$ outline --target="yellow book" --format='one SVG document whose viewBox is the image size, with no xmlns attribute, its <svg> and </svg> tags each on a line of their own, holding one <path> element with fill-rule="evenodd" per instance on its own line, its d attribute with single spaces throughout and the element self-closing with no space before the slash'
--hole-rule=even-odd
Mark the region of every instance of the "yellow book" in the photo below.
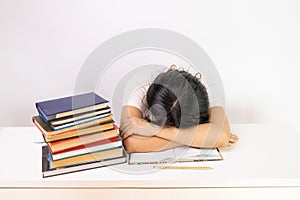
<svg viewBox="0 0 300 200">
<path fill-rule="evenodd" d="M 75 126 L 59 130 L 52 130 L 50 126 L 43 121 L 39 116 L 35 116 L 32 118 L 33 122 L 39 129 L 42 133 L 47 143 L 48 142 L 55 141 L 57 140 L 74 137 L 91 133 L 100 132 L 114 128 L 113 124 L 112 115 L 109 116 L 101 119 L 100 119 L 89 122 Z"/>
<path fill-rule="evenodd" d="M 103 160 L 106 159 L 120 157 L 123 155 L 123 148 L 114 148 L 116 149 L 112 149 L 105 151 L 95 152 L 78 156 L 71 157 L 59 160 L 53 161 L 51 161 L 51 168 L 55 168 L 78 164 L 90 162 Z"/>
</svg>

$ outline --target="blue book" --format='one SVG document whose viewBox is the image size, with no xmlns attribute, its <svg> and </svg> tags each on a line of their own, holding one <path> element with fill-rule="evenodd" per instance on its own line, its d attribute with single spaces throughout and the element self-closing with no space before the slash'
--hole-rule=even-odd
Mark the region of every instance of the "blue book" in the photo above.
<svg viewBox="0 0 300 200">
<path fill-rule="evenodd" d="M 102 109 L 108 107 L 108 101 L 103 98 L 92 91 L 91 93 L 88 93 L 72 96 L 61 98 L 50 100 L 39 102 L 36 103 L 36 107 L 41 117 L 47 122 L 56 119 L 68 116 L 76 115 L 94 110 Z"/>
</svg>

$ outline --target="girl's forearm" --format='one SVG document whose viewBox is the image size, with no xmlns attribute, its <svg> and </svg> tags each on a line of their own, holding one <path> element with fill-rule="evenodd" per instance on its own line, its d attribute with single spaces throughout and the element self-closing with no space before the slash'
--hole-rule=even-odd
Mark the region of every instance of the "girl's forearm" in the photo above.
<svg viewBox="0 0 300 200">
<path fill-rule="evenodd" d="M 157 126 L 146 121 L 147 120 L 139 119 L 137 120 L 131 119 L 135 124 L 129 132 L 131 132 L 136 135 L 144 136 L 149 137 L 154 135 L 158 137 L 169 141 L 173 141 L 180 144 L 185 145 L 196 147 L 221 147 L 223 143 L 228 139 L 227 137 L 230 131 L 227 119 L 225 118 L 222 123 L 211 123 L 201 124 L 190 128 L 180 129 L 173 126 L 167 126 L 163 127 Z M 127 139 L 127 136 L 122 137 Z"/>
<path fill-rule="evenodd" d="M 163 127 L 157 126 L 139 117 L 135 117 L 134 115 L 130 115 L 123 117 L 123 130 L 124 134 L 122 135 L 124 139 L 133 134 L 138 135 L 149 137 L 154 135 L 157 137 L 162 138 L 169 141 L 173 141 L 180 144 L 185 145 L 196 147 L 221 147 L 229 139 L 230 131 L 229 124 L 225 115 L 223 108 L 219 107 L 214 107 L 210 109 L 211 113 L 210 123 L 202 124 L 189 128 L 183 129 L 179 129 L 173 126 Z"/>
<path fill-rule="evenodd" d="M 164 128 L 155 136 L 162 138 L 179 143 L 190 146 L 195 147 L 220 147 L 227 138 L 226 138 L 228 134 L 226 126 L 221 126 L 217 124 L 211 123 L 207 123 L 205 124 L 201 124 L 197 126 L 191 128 L 185 129 L 179 129 L 172 127 L 168 128 Z"/>
<path fill-rule="evenodd" d="M 218 106 L 210 108 L 210 123 L 201 124 L 190 128 L 184 129 L 177 129 L 173 127 L 167 128 L 162 130 L 157 136 L 166 139 L 178 142 L 182 144 L 191 146 L 196 147 L 220 147 L 225 146 L 228 142 L 230 135 L 230 128 L 229 123 L 226 116 L 223 108 Z"/>
<path fill-rule="evenodd" d="M 176 147 L 183 146 L 182 144 L 171 141 L 161 138 L 154 136 L 150 137 L 146 137 L 137 135 L 131 135 L 131 136 L 124 140 L 123 139 L 123 144 L 127 152 L 145 152 L 160 151 Z"/>
</svg>

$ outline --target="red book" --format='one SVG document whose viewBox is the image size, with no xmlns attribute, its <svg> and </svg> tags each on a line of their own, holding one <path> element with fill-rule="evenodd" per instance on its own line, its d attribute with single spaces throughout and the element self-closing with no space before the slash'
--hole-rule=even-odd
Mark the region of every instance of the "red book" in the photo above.
<svg viewBox="0 0 300 200">
<path fill-rule="evenodd" d="M 69 149 L 75 148 L 77 147 L 86 146 L 92 143 L 99 142 L 105 143 L 110 142 L 110 138 L 114 138 L 119 136 L 119 130 L 117 126 L 114 126 L 114 129 L 101 132 L 94 133 L 82 136 L 80 136 L 63 140 L 53 142 L 49 142 L 48 145 L 51 152 L 51 153 L 55 153 L 65 151 Z"/>
<path fill-rule="evenodd" d="M 120 147 L 122 147 L 122 143 L 121 138 L 117 137 L 113 137 L 115 138 L 106 139 L 101 141 L 95 142 L 89 144 L 76 147 L 68 149 L 64 151 L 57 152 L 52 154 L 52 159 L 54 160 L 58 160 L 71 157 L 85 154 L 102 151 L 105 151 L 109 149 Z"/>
</svg>

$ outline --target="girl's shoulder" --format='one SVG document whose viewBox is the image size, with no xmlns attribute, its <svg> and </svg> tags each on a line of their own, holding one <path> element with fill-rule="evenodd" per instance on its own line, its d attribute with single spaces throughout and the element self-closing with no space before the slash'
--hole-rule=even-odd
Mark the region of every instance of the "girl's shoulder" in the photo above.
<svg viewBox="0 0 300 200">
<path fill-rule="evenodd" d="M 148 87 L 149 89 L 149 84 L 144 84 L 139 86 L 135 89 L 126 97 L 124 97 L 123 102 L 123 106 L 133 106 L 137 108 L 143 112 L 141 113 L 144 113 L 146 109 L 146 103 L 145 98 L 147 93 Z"/>
</svg>

